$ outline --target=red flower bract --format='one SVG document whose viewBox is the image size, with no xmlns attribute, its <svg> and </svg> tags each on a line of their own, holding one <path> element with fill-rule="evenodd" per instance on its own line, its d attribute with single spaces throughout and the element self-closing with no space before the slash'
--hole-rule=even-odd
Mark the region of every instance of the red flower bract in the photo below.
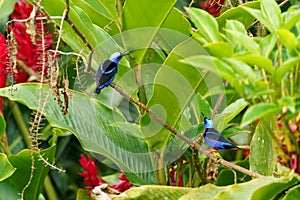
<svg viewBox="0 0 300 200">
<path fill-rule="evenodd" d="M 18 46 L 18 50 L 17 59 L 22 60 L 27 66 L 31 68 L 36 72 L 40 72 L 42 69 L 42 65 L 43 55 L 46 61 L 48 56 L 43 54 L 43 49 L 47 49 L 53 44 L 53 40 L 52 33 L 47 33 L 47 28 L 43 25 L 41 20 L 36 20 L 36 34 L 35 36 L 36 40 L 35 45 L 32 41 L 30 35 L 26 33 L 27 28 L 24 22 L 15 22 L 8 27 L 9 31 L 13 31 L 15 40 Z M 31 13 L 33 9 L 32 5 L 23 0 L 21 0 L 15 3 L 14 11 L 11 16 L 11 18 L 16 20 L 21 19 L 25 19 L 29 18 Z M 26 82 L 30 76 L 18 68 L 17 68 L 17 73 L 14 74 L 14 78 L 17 83 Z M 38 17 L 45 16 L 42 14 L 37 14 Z M 42 39 L 44 39 L 44 47 L 42 47 Z M 42 29 L 45 34 L 41 36 Z"/>
<path fill-rule="evenodd" d="M 81 174 L 80 172 L 79 175 L 85 177 L 84 180 L 84 182 L 93 187 L 85 187 L 85 189 L 92 190 L 94 187 L 99 186 L 105 183 L 107 183 L 100 177 L 98 177 L 98 173 L 97 169 L 93 160 L 88 156 L 88 160 L 83 154 L 80 154 L 81 158 L 79 161 L 82 166 L 83 166 L 84 170 Z M 119 191 L 119 192 L 123 192 L 127 190 L 134 185 L 128 180 L 123 172 L 122 171 L 120 175 L 119 176 L 119 180 L 121 181 L 114 184 L 107 186 L 109 187 Z"/>
<path fill-rule="evenodd" d="M 123 172 L 119 175 L 118 179 L 119 177 L 119 180 L 121 180 L 120 182 L 113 184 L 108 187 L 110 187 L 114 189 L 120 191 L 118 192 L 123 192 L 127 190 L 131 187 L 135 185 L 133 184 L 128 180 Z"/>
<path fill-rule="evenodd" d="M 80 154 L 81 158 L 79 161 L 82 166 L 83 166 L 84 170 L 81 174 L 80 172 L 79 175 L 85 177 L 84 180 L 85 183 L 93 187 L 99 186 L 100 185 L 104 183 L 105 183 L 103 179 L 99 177 L 98 178 L 98 173 L 97 169 L 93 160 L 88 156 L 88 160 L 83 154 Z"/>
<path fill-rule="evenodd" d="M 6 86 L 7 75 L 6 70 L 8 62 L 7 45 L 6 47 L 5 38 L 1 33 L 0 35 L 0 88 L 2 88 Z M 0 97 L 0 114 L 2 113 L 3 109 L 3 99 L 4 98 Z"/>
</svg>

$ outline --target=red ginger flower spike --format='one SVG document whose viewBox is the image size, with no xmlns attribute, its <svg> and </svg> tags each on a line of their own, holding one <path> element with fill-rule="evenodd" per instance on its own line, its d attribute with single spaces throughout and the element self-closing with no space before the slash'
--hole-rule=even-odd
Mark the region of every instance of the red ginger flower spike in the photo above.
<svg viewBox="0 0 300 200">
<path fill-rule="evenodd" d="M 102 179 L 103 178 L 98 177 L 98 171 L 93 160 L 92 160 L 89 155 L 87 160 L 83 154 L 80 154 L 81 158 L 79 161 L 82 166 L 83 166 L 84 170 L 82 173 L 79 173 L 80 176 L 84 177 L 84 182 L 93 187 L 87 187 L 87 189 L 92 190 L 94 186 L 95 187 L 98 186 L 106 182 Z"/>
<path fill-rule="evenodd" d="M 9 61 L 8 60 L 7 47 L 5 42 L 5 38 L 1 33 L 0 35 L 0 88 L 4 88 L 6 86 L 7 76 L 7 66 Z M 3 113 L 3 97 L 0 97 L 0 114 Z"/>
<path fill-rule="evenodd" d="M 27 28 L 24 22 L 15 22 L 9 26 L 9 31 L 13 31 L 16 42 L 18 46 L 18 50 L 17 59 L 22 60 L 27 66 L 31 68 L 36 72 L 42 71 L 42 61 L 44 56 L 46 61 L 48 56 L 43 54 L 42 47 L 42 41 L 41 37 L 42 25 L 44 32 L 44 49 L 51 47 L 54 41 L 51 33 L 46 34 L 47 30 L 46 26 L 43 25 L 40 20 L 36 20 L 36 43 L 34 44 L 32 43 L 30 35 L 26 33 Z M 24 0 L 20 0 L 15 3 L 14 10 L 11 16 L 11 19 L 27 19 L 30 15 L 33 9 L 33 6 Z M 29 78 L 28 74 L 21 70 L 22 69 L 17 68 L 17 73 L 13 75 L 15 80 L 17 83 L 26 82 Z M 39 14 L 36 16 L 44 16 L 43 14 Z"/>
<path fill-rule="evenodd" d="M 92 187 L 85 187 L 85 189 L 92 190 L 97 186 L 99 186 L 106 183 L 101 177 L 98 177 L 98 173 L 97 169 L 93 160 L 88 156 L 88 160 L 83 154 L 80 154 L 81 158 L 79 161 L 82 166 L 83 166 L 84 170 L 81 174 L 80 172 L 79 175 L 85 177 L 84 180 L 85 183 L 91 186 Z M 121 192 L 123 192 L 127 190 L 134 185 L 128 180 L 123 172 L 122 171 L 120 175 L 119 176 L 119 180 L 121 181 L 111 185 L 108 185 L 108 187 L 118 191 Z"/>
<path fill-rule="evenodd" d="M 122 180 L 120 182 L 110 185 L 109 187 L 119 191 L 119 192 L 123 192 L 127 190 L 131 187 L 135 185 L 131 183 L 126 177 L 124 173 L 125 172 L 121 172 L 121 173 L 118 178 L 120 179 L 118 180 Z"/>
</svg>

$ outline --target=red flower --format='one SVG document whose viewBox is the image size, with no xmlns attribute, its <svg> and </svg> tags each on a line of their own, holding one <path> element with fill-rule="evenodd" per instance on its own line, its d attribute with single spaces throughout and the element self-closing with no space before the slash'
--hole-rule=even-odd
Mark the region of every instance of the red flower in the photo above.
<svg viewBox="0 0 300 200">
<path fill-rule="evenodd" d="M 80 154 L 81 158 L 79 161 L 82 166 L 83 166 L 84 170 L 81 174 L 80 172 L 79 175 L 85 177 L 84 180 L 85 183 L 93 187 L 99 186 L 100 185 L 106 182 L 102 179 L 103 178 L 98 177 L 98 173 L 97 169 L 93 160 L 88 156 L 88 160 L 83 154 Z"/>
<path fill-rule="evenodd" d="M 110 187 L 114 189 L 120 191 L 118 192 L 123 192 L 127 190 L 131 187 L 135 185 L 133 184 L 128 180 L 123 172 L 121 172 L 121 173 L 118 178 L 120 179 L 118 180 L 122 180 L 120 182 L 113 184 L 108 187 Z"/>
<path fill-rule="evenodd" d="M 107 183 L 100 177 L 98 177 L 98 173 L 97 169 L 93 160 L 88 156 L 88 160 L 83 154 L 80 154 L 81 158 L 79 161 L 82 166 L 83 166 L 84 170 L 81 174 L 80 172 L 79 175 L 85 177 L 84 180 L 84 182 L 93 187 L 87 187 L 84 189 L 92 190 L 94 187 L 99 186 L 105 183 Z M 123 192 L 127 190 L 131 187 L 134 186 L 125 176 L 125 175 L 122 171 L 121 174 L 119 176 L 120 182 L 118 182 L 114 184 L 107 186 L 113 189 L 120 191 L 118 192 Z"/>
<path fill-rule="evenodd" d="M 5 42 L 5 38 L 1 33 L 0 35 L 0 88 L 4 88 L 6 86 L 7 76 L 6 67 L 7 69 L 8 62 L 7 47 Z M 0 115 L 3 111 L 3 99 L 4 98 L 0 97 Z"/>
<path fill-rule="evenodd" d="M 178 186 L 183 187 L 183 179 L 181 174 L 177 172 L 176 172 L 174 168 L 171 168 L 169 171 L 170 178 L 172 182 L 171 183 L 172 186 Z"/>
<path fill-rule="evenodd" d="M 31 35 L 26 33 L 27 28 L 24 22 L 15 22 L 8 27 L 9 31 L 13 31 L 16 42 L 18 46 L 18 50 L 17 59 L 22 60 L 26 65 L 34 70 L 34 71 L 39 72 L 42 70 L 42 61 L 44 56 L 47 61 L 47 55 L 43 55 L 42 46 L 42 41 L 41 37 L 42 27 L 43 25 L 44 37 L 44 49 L 48 49 L 53 43 L 53 38 L 51 33 L 46 34 L 47 30 L 46 26 L 44 26 L 39 19 L 36 22 L 36 37 L 35 35 L 36 40 L 35 45 L 31 39 Z M 17 1 L 14 7 L 14 11 L 11 16 L 11 19 L 27 19 L 30 15 L 33 9 L 32 5 L 23 0 Z M 17 73 L 14 74 L 14 78 L 17 83 L 26 82 L 30 76 L 18 68 L 17 68 Z M 43 14 L 38 14 L 37 17 L 44 16 Z"/>
<path fill-rule="evenodd" d="M 225 0 L 207 0 L 209 1 L 205 1 L 199 2 L 199 7 L 207 11 L 212 15 L 214 16 L 218 16 L 220 14 L 221 10 L 223 7 L 225 3 Z"/>
</svg>

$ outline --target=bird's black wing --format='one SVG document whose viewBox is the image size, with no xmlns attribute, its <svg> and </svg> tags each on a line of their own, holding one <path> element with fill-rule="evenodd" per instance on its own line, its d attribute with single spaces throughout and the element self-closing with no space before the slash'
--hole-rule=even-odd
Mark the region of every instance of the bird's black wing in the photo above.
<svg viewBox="0 0 300 200">
<path fill-rule="evenodd" d="M 117 63 L 113 62 L 112 61 L 108 59 L 109 60 L 105 60 L 102 64 L 103 65 L 99 67 L 103 68 L 100 70 L 104 70 L 101 72 L 105 74 L 108 73 L 113 70 L 117 67 Z"/>
<path fill-rule="evenodd" d="M 96 81 L 97 86 L 96 87 L 95 93 L 98 94 L 99 94 L 102 88 L 107 86 L 111 83 L 115 76 L 117 72 L 117 64 L 109 60 L 105 60 L 104 62 L 100 64 L 97 70 L 95 75 Z"/>
<path fill-rule="evenodd" d="M 213 140 L 224 143 L 228 143 L 232 144 L 232 142 L 228 139 L 222 136 L 216 129 L 212 128 L 207 128 L 205 131 L 205 137 L 210 138 L 208 139 Z"/>
</svg>

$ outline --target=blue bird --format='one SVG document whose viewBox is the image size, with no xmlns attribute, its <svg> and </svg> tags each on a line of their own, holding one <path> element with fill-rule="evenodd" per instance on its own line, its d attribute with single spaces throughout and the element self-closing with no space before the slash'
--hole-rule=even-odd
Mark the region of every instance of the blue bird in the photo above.
<svg viewBox="0 0 300 200">
<path fill-rule="evenodd" d="M 205 127 L 204 135 L 204 139 L 207 144 L 216 150 L 225 149 L 239 148 L 228 139 L 222 136 L 214 127 L 213 121 L 209 118 L 205 117 L 203 113 L 202 114 L 204 118 L 204 129 Z"/>
<path fill-rule="evenodd" d="M 106 60 L 101 63 L 98 68 L 95 75 L 96 81 L 97 86 L 94 92 L 95 94 L 99 94 L 103 88 L 109 86 L 110 84 L 114 79 L 117 73 L 117 70 L 119 62 L 123 56 L 129 54 L 126 52 L 122 52 L 124 53 L 119 52 L 115 52 Z"/>
</svg>

